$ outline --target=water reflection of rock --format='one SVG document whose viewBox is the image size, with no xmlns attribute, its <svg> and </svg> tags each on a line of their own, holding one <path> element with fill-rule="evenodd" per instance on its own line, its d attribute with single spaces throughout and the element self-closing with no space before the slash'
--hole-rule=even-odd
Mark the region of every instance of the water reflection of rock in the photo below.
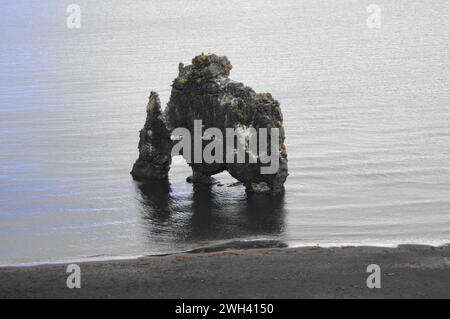
<svg viewBox="0 0 450 319">
<path fill-rule="evenodd" d="M 140 193 L 139 199 L 142 210 L 142 216 L 149 237 L 153 241 L 158 240 L 175 243 L 191 243 L 253 237 L 276 237 L 282 234 L 285 228 L 284 219 L 285 212 L 283 195 L 275 196 L 253 195 L 247 195 L 238 187 L 194 185 L 191 194 L 179 194 L 173 193 L 170 184 L 160 182 L 139 184 L 138 189 Z"/>
<path fill-rule="evenodd" d="M 172 201 L 170 194 L 171 190 L 169 181 L 157 181 L 159 182 L 141 184 L 137 185 L 140 195 L 138 198 L 140 205 L 143 209 L 142 217 L 145 223 L 152 227 L 152 231 L 156 234 L 164 234 L 164 225 L 170 223 L 171 214 L 172 210 L 170 206 Z"/>
</svg>

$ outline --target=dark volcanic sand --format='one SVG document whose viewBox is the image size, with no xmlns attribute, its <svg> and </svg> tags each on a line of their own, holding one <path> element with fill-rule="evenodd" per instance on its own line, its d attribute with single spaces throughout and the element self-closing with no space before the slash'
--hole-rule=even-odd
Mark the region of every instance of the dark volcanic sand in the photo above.
<svg viewBox="0 0 450 319">
<path fill-rule="evenodd" d="M 217 251 L 211 251 L 161 256 L 151 256 L 133 260 L 94 262 L 80 264 L 82 275 L 82 288 L 70 290 L 66 286 L 66 265 L 46 265 L 42 266 L 0 269 L 0 298 L 265 298 L 450 298 L 450 246 L 439 247 L 421 246 L 401 246 L 397 248 L 366 247 L 322 248 L 317 247 L 295 248 L 272 248 L 240 249 L 238 244 L 227 247 L 217 247 Z M 382 273 L 381 282 L 381 289 L 370 289 L 366 287 L 367 266 L 374 263 L 380 265 Z"/>
</svg>

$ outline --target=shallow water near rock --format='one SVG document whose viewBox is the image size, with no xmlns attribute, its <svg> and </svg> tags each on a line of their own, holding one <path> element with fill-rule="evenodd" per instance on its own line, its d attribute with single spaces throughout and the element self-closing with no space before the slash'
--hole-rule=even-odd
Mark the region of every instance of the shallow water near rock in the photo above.
<svg viewBox="0 0 450 319">
<path fill-rule="evenodd" d="M 274 240 L 293 245 L 395 245 L 404 243 L 438 245 L 450 242 L 450 43 L 449 1 L 376 1 L 382 7 L 382 26 L 380 30 L 369 29 L 366 24 L 368 3 L 357 1 L 210 1 L 208 7 L 196 2 L 186 7 L 179 1 L 77 1 L 82 10 L 82 28 L 77 30 L 66 29 L 66 8 L 69 2 L 48 0 L 44 1 L 17 1 L 0 4 L 0 168 L 0 264 L 8 264 L 84 258 L 91 256 L 133 256 L 184 251 L 228 241 L 243 240 Z M 230 186 L 236 181 L 225 173 L 215 176 L 221 183 L 211 187 L 195 187 L 185 181 L 191 171 L 181 158 L 175 158 L 170 174 L 170 184 L 141 184 L 134 182 L 129 173 L 137 155 L 138 132 L 145 122 L 145 108 L 150 90 L 158 91 L 164 105 L 168 100 L 171 82 L 177 74 L 178 61 L 186 63 L 203 51 L 228 56 L 233 66 L 230 77 L 252 87 L 258 92 L 271 92 L 280 103 L 284 114 L 290 175 L 286 182 L 285 196 L 271 197 L 259 196 L 247 197 L 242 185 Z"/>
</svg>

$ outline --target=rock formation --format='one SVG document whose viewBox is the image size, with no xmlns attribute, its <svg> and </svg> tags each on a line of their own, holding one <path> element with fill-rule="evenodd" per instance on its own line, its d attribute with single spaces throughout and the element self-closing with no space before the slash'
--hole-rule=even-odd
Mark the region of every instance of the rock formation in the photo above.
<svg viewBox="0 0 450 319">
<path fill-rule="evenodd" d="M 151 93 L 147 109 L 147 118 L 144 128 L 140 131 L 139 152 L 139 157 L 135 164 L 131 173 L 136 180 L 143 180 L 166 179 L 170 168 L 172 147 L 176 143 L 170 137 L 175 128 L 187 128 L 194 140 L 194 120 L 201 120 L 203 125 L 203 131 L 209 128 L 217 128 L 226 136 L 226 129 L 231 128 L 245 132 L 250 128 L 254 129 L 260 139 L 260 128 L 267 129 L 269 141 L 273 137 L 277 147 L 277 170 L 270 174 L 263 174 L 261 168 L 267 166 L 267 162 L 262 161 L 261 152 L 271 154 L 270 142 L 266 144 L 267 150 L 262 150 L 260 144 L 256 155 L 245 149 L 246 160 L 253 156 L 254 162 L 248 161 L 244 163 L 230 162 L 225 159 L 228 143 L 224 143 L 223 160 L 210 163 L 204 161 L 189 163 L 193 171 L 192 182 L 197 183 L 210 182 L 211 176 L 226 170 L 235 178 L 244 184 L 247 192 L 274 194 L 281 193 L 288 174 L 286 149 L 284 143 L 285 138 L 282 113 L 278 102 L 272 97 L 270 93 L 258 94 L 252 89 L 238 82 L 233 81 L 228 77 L 232 67 L 228 59 L 213 54 L 209 55 L 202 54 L 192 59 L 192 65 L 185 66 L 180 62 L 178 77 L 173 81 L 171 95 L 166 110 L 162 112 L 159 98 L 155 91 Z M 202 150 L 212 140 L 204 138 L 201 143 Z M 278 129 L 278 141 L 276 135 L 271 133 L 273 128 Z"/>
<path fill-rule="evenodd" d="M 171 154 L 172 142 L 170 138 L 170 134 L 163 114 L 162 114 L 159 96 L 155 92 L 151 92 L 147 106 L 147 117 L 144 127 L 140 132 L 140 139 L 138 147 L 139 151 L 139 156 L 134 165 L 131 173 L 135 179 L 139 180 L 156 179 L 167 179 L 171 163 Z"/>
</svg>

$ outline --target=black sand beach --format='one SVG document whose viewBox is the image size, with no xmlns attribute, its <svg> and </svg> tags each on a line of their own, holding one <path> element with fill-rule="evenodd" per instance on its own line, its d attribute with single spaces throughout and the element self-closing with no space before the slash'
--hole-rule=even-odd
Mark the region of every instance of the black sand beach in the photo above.
<svg viewBox="0 0 450 319">
<path fill-rule="evenodd" d="M 323 248 L 317 247 L 295 248 L 267 248 L 236 249 L 232 246 L 180 254 L 161 256 L 152 256 L 131 260 L 93 262 L 80 264 L 81 270 L 81 289 L 70 289 L 66 288 L 66 265 L 47 265 L 31 267 L 4 268 L 0 269 L 0 298 L 450 298 L 450 245 L 439 247 L 407 245 L 396 248 L 370 247 Z M 366 284 L 366 280 L 369 275 L 366 271 L 368 264 L 378 264 L 381 268 L 381 289 L 369 289 Z"/>
</svg>

